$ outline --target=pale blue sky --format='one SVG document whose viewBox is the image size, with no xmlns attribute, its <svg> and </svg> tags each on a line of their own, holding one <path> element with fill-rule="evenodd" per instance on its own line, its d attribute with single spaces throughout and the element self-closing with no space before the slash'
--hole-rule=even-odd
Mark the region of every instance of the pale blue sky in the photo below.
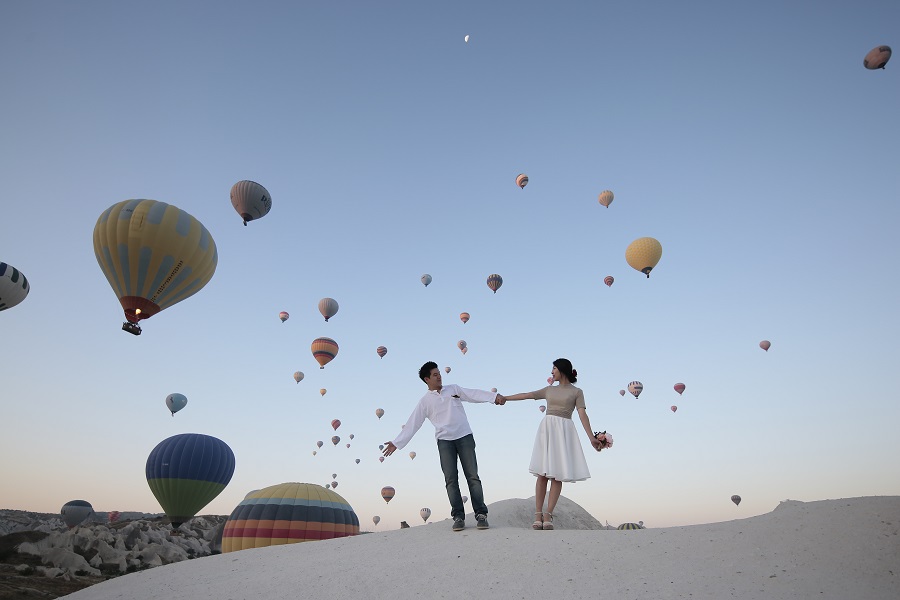
<svg viewBox="0 0 900 600">
<path fill-rule="evenodd" d="M 417 511 L 427 505 L 437 521 L 450 515 L 431 427 L 427 422 L 405 451 L 379 464 L 377 445 L 394 436 L 426 388 L 415 373 L 426 359 L 454 368 L 444 381 L 511 394 L 541 388 L 556 357 L 569 357 L 578 369 L 593 427 L 613 432 L 616 447 L 597 456 L 584 442 L 593 478 L 562 490 L 600 520 L 667 526 L 742 518 L 770 511 L 781 500 L 900 494 L 900 467 L 896 461 L 898 300 L 897 259 L 900 62 L 878 71 L 863 69 L 862 58 L 876 44 L 899 46 L 897 2 L 571 2 L 247 2 L 16 2 L 0 4 L 0 177 L 4 183 L 0 259 L 23 271 L 33 286 L 24 303 L 0 314 L 3 434 L 0 438 L 0 507 L 54 512 L 71 499 L 87 499 L 98 510 L 160 510 L 143 477 L 146 457 L 159 440 L 192 431 L 217 436 L 235 451 L 237 466 L 232 483 L 202 512 L 228 514 L 250 490 L 287 481 L 330 482 L 332 473 L 366 529 L 378 513 L 382 529 L 421 522 Z M 218 271 L 202 292 L 146 321 L 137 339 L 121 331 L 121 308 L 92 254 L 92 229 L 103 209 L 128 198 L 150 198 L 177 205 L 205 223 L 219 247 Z M 534 402 L 469 407 L 487 503 L 535 493 L 527 463 L 540 414 Z M 245 227 L 229 202 L 229 187 L 241 178 L 259 181 L 274 198 L 270 215 Z M 659 239 L 664 255 L 649 280 L 625 264 L 625 247 L 643 235 Z M 308 347 L 323 334 L 340 343 L 339 357 L 320 371 Z M 326 324 L 315 307 L 321 297 L 336 298 L 341 311 Z M 173 391 L 190 401 L 173 419 L 163 403 Z M 640 400 L 617 394 L 634 378 L 645 384 Z M 342 419 L 340 446 L 330 445 L 331 419 Z M 491 272 L 505 279 L 496 295 L 484 283 Z M 608 210 L 596 201 L 605 188 L 617 195 Z M 384 484 L 398 490 L 389 506 L 379 496 Z M 520 171 L 531 177 L 524 191 L 513 182 Z"/>
</svg>

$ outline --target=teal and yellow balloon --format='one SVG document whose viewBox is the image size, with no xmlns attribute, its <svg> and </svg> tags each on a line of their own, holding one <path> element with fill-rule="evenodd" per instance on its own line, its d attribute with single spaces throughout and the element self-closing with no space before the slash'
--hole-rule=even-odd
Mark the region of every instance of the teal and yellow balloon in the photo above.
<svg viewBox="0 0 900 600">
<path fill-rule="evenodd" d="M 208 230 L 194 217 L 175 206 L 153 200 L 133 199 L 116 203 L 101 214 L 94 228 L 93 241 L 96 259 L 121 304 L 127 320 L 122 329 L 139 336 L 141 330 L 137 323 L 195 294 L 210 281 L 217 267 L 217 248 Z"/>
<path fill-rule="evenodd" d="M 26 278 L 20 271 L 4 262 L 0 262 L 0 311 L 10 308 L 20 303 L 28 294 L 30 290 L 30 286 Z"/>
<path fill-rule="evenodd" d="M 221 440 L 204 434 L 189 433 L 176 435 L 162 441 L 151 451 L 146 464 L 146 476 L 149 487 L 173 525 L 177 527 L 194 516 L 222 492 L 230 481 L 235 470 L 235 457 L 229 446 Z"/>
<path fill-rule="evenodd" d="M 268 487 L 249 494 L 232 512 L 225 524 L 222 537 L 222 553 L 255 548 L 353 536 L 359 534 L 359 523 L 357 515 L 347 501 L 335 492 L 315 484 L 290 482 Z M 332 482 L 330 487 L 336 487 L 336 482 Z"/>
</svg>

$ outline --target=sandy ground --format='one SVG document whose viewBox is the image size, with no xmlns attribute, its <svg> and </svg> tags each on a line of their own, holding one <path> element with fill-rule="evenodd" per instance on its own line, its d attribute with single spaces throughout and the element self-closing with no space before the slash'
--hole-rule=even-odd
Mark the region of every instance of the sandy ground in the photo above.
<svg viewBox="0 0 900 600">
<path fill-rule="evenodd" d="M 533 508 L 532 499 L 512 499 L 489 505 L 491 529 L 476 530 L 470 514 L 464 532 L 451 532 L 449 519 L 412 528 L 346 538 L 242 551 L 168 565 L 117 578 L 66 596 L 73 600 L 154 600 L 160 598 L 235 600 L 278 597 L 389 598 L 396 600 L 427 598 L 564 598 L 585 597 L 622 600 L 667 598 L 768 600 L 809 598 L 843 600 L 900 599 L 900 496 L 824 500 L 815 502 L 784 501 L 771 513 L 746 519 L 694 526 L 626 531 L 587 529 L 600 525 L 575 504 L 562 499 L 556 511 L 555 531 L 533 531 L 530 527 Z"/>
</svg>

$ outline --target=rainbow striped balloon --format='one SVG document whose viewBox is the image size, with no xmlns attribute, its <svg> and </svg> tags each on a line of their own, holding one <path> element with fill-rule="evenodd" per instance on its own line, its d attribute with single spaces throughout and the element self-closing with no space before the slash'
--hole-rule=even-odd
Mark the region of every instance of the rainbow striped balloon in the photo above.
<svg viewBox="0 0 900 600">
<path fill-rule="evenodd" d="M 324 366 L 333 360 L 339 351 L 338 345 L 333 339 L 326 337 L 319 337 L 314 340 L 311 345 L 311 351 L 316 361 L 320 364 L 320 368 L 324 370 Z"/>
<path fill-rule="evenodd" d="M 352 536 L 359 534 L 359 523 L 357 515 L 347 501 L 337 493 L 316 484 L 289 482 L 272 486 L 250 493 L 232 512 L 225 524 L 222 539 L 222 553 L 254 548 Z"/>
</svg>

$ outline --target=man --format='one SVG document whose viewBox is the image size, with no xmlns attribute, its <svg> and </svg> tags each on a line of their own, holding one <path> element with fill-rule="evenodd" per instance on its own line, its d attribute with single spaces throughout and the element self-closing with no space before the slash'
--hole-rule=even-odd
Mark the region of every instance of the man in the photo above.
<svg viewBox="0 0 900 600">
<path fill-rule="evenodd" d="M 419 369 L 419 376 L 428 387 L 428 391 L 419 401 L 400 433 L 391 441 L 386 442 L 383 454 L 387 457 L 406 446 L 427 418 L 435 428 L 435 433 L 453 520 L 452 531 L 462 531 L 465 527 L 465 512 L 459 486 L 457 460 L 461 464 L 467 482 L 478 529 L 489 529 L 481 481 L 478 475 L 474 438 L 462 402 L 484 403 L 491 402 L 500 405 L 505 404 L 505 397 L 495 392 L 462 388 L 453 384 L 443 387 L 441 373 L 436 363 L 428 361 Z"/>
</svg>

